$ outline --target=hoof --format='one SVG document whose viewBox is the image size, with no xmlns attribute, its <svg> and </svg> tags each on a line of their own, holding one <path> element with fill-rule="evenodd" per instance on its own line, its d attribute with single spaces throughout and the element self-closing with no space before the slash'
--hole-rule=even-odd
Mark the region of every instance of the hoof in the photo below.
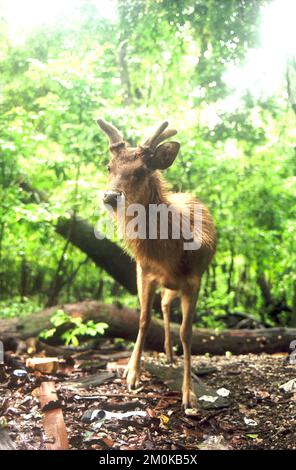
<svg viewBox="0 0 296 470">
<path fill-rule="evenodd" d="M 126 381 L 128 386 L 129 391 L 131 391 L 137 389 L 139 384 L 140 376 L 140 370 L 129 366 L 125 369 L 124 376 L 125 379 L 126 377 Z"/>
<path fill-rule="evenodd" d="M 190 389 L 188 390 L 183 392 L 182 399 L 182 406 L 184 410 L 188 409 L 192 409 L 197 408 L 197 399 L 195 393 L 191 390 Z"/>
<path fill-rule="evenodd" d="M 169 357 L 171 358 L 167 357 L 166 362 L 168 364 L 174 364 L 175 362 L 174 357 Z"/>
</svg>

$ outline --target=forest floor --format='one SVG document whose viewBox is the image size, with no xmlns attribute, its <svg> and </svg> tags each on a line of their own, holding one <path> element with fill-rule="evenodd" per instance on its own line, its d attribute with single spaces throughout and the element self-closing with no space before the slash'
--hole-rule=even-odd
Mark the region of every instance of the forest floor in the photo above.
<svg viewBox="0 0 296 470">
<path fill-rule="evenodd" d="M 178 450 L 193 449 L 225 449 L 229 450 L 252 449 L 296 449 L 296 396 L 295 385 L 289 393 L 279 387 L 296 377 L 296 366 L 289 363 L 288 357 L 282 354 L 266 355 L 216 356 L 212 357 L 198 356 L 193 357 L 193 368 L 205 384 L 215 390 L 220 389 L 229 394 L 228 406 L 209 410 L 199 409 L 194 416 L 186 415 L 181 409 L 180 392 L 172 390 L 174 383 L 169 389 L 163 381 L 144 370 L 141 377 L 141 387 L 135 395 L 129 393 L 122 375 L 122 370 L 128 359 L 126 350 L 112 354 L 108 353 L 104 362 L 100 353 L 100 363 L 81 353 L 53 374 L 47 375 L 33 370 L 23 377 L 17 377 L 13 372 L 15 366 L 5 365 L 0 376 L 0 428 L 6 429 L 16 449 L 45 449 L 50 441 L 44 429 L 44 417 L 45 409 L 41 410 L 36 390 L 42 382 L 53 381 L 59 397 L 59 403 L 64 417 L 70 449 L 112 449 L 149 450 L 174 449 Z M 146 353 L 146 362 L 164 368 L 164 354 Z M 178 368 L 170 366 L 166 369 L 180 373 Z M 18 356 L 18 360 L 25 361 L 26 356 Z M 181 359 L 177 358 L 177 366 L 181 364 Z M 99 410 L 96 416 L 91 410 Z"/>
</svg>

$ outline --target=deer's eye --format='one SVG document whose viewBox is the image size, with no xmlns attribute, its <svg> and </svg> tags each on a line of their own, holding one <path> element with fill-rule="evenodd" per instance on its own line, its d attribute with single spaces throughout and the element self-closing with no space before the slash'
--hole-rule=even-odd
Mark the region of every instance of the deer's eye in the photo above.
<svg viewBox="0 0 296 470">
<path fill-rule="evenodd" d="M 107 171 L 110 172 L 111 168 L 109 164 L 107 166 Z"/>
</svg>

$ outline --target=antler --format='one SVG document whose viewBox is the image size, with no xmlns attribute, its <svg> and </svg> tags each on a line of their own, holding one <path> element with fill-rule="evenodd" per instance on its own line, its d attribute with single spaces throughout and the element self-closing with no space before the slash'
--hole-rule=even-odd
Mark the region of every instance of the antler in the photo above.
<svg viewBox="0 0 296 470">
<path fill-rule="evenodd" d="M 146 148 L 153 151 L 160 143 L 169 138 L 173 136 L 178 132 L 174 129 L 166 129 L 168 124 L 167 120 L 159 126 L 152 136 L 147 139 L 144 143 L 142 147 Z M 109 123 L 108 123 L 102 119 L 98 119 L 97 122 L 101 129 L 108 135 L 110 143 L 110 147 L 116 147 L 120 145 L 125 144 L 125 142 L 122 136 L 116 127 Z"/>
<path fill-rule="evenodd" d="M 155 141 L 153 144 L 153 148 L 156 148 L 160 143 L 169 138 L 177 134 L 177 130 L 175 129 L 167 129 L 161 134 L 159 136 Z"/>
<path fill-rule="evenodd" d="M 117 128 L 114 126 L 101 119 L 98 119 L 97 122 L 101 129 L 108 135 L 110 143 L 110 146 L 124 143 L 123 137 L 121 135 Z"/>
<path fill-rule="evenodd" d="M 143 145 L 143 147 L 147 147 L 152 150 L 154 150 L 160 143 L 169 138 L 173 136 L 177 133 L 177 130 L 173 129 L 166 129 L 168 125 L 168 124 L 167 120 L 159 126 L 152 136 L 145 141 Z"/>
</svg>

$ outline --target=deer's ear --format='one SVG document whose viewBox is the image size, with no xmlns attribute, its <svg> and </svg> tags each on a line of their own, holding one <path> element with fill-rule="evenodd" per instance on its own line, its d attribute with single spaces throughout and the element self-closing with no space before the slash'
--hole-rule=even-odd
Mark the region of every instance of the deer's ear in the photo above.
<svg viewBox="0 0 296 470">
<path fill-rule="evenodd" d="M 166 143 L 159 145 L 156 149 L 153 155 L 146 162 L 147 166 L 151 169 L 157 170 L 164 170 L 171 166 L 175 159 L 178 153 L 180 146 L 179 142 L 166 142 Z"/>
</svg>

